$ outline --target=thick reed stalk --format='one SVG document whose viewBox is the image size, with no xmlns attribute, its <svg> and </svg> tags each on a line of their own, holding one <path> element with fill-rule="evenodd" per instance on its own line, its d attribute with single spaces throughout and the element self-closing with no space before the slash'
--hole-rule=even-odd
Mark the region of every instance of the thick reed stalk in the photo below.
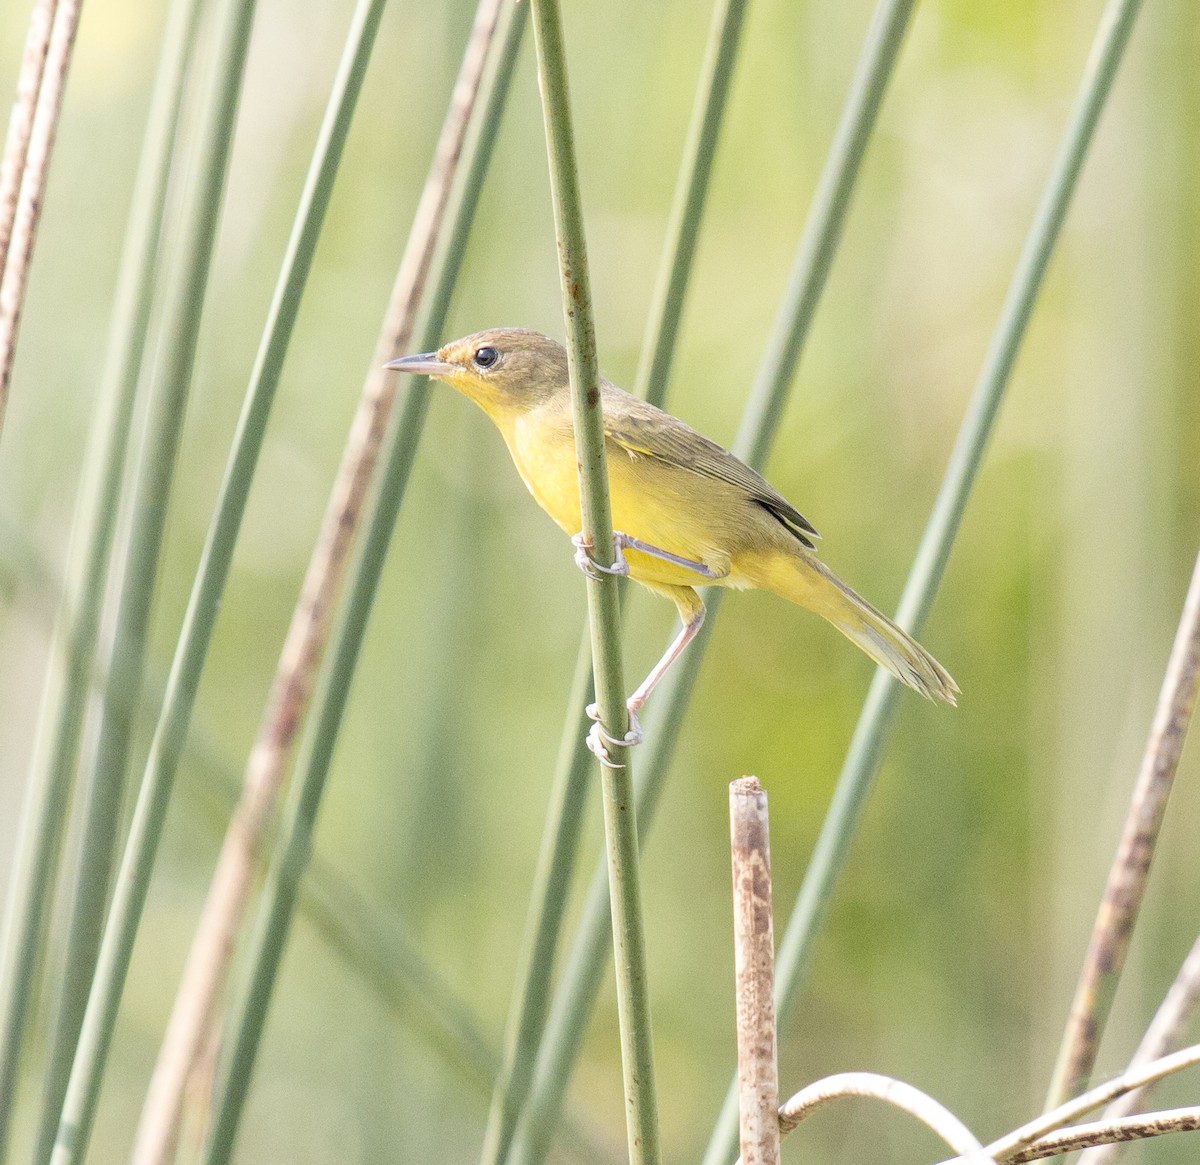
<svg viewBox="0 0 1200 1165">
<path fill-rule="evenodd" d="M 779 1093 L 776 1022 L 774 1000 L 774 951 L 768 808 L 766 794 L 755 777 L 743 777 L 730 785 L 731 852 L 732 862 L 737 1047 L 739 1092 L 739 1135 L 742 1165 L 777 1165 L 780 1154 L 781 1121 L 777 1110 Z"/>
<path fill-rule="evenodd" d="M 49 47 L 55 12 L 58 0 L 34 0 L 19 70 L 16 93 L 6 133 L 3 154 L 0 158 L 0 279 L 4 271 L 17 213 L 17 206 Z"/>
<path fill-rule="evenodd" d="M 530 0 L 550 171 L 550 184 L 560 264 L 576 454 L 579 465 L 582 535 L 602 568 L 612 565 L 614 557 L 602 410 L 582 210 L 578 182 L 560 13 L 557 0 Z M 601 774 L 629 1155 L 631 1165 L 656 1165 L 661 1160 L 644 930 L 642 919 L 637 831 L 628 748 L 613 744 Z M 594 680 L 601 728 L 610 740 L 623 740 L 630 728 L 624 689 L 620 636 L 620 600 L 617 578 L 606 574 L 588 574 L 587 583 Z"/>
<path fill-rule="evenodd" d="M 802 235 L 785 295 L 779 311 L 743 417 L 734 451 L 759 469 L 767 456 L 845 222 L 851 195 L 887 83 L 896 61 L 912 0 L 882 0 L 875 12 Z M 540 1165 L 548 1153 L 553 1131 L 601 979 L 609 938 L 605 921 L 609 908 L 605 869 L 599 867 L 593 878 L 560 987 L 555 996 L 539 1051 L 530 1096 L 519 1129 L 512 1159 L 524 1165 Z M 708 615 L 698 635 L 659 687 L 637 794 L 638 827 L 644 833 L 652 820 L 697 675 L 724 596 L 716 587 L 706 597 Z M 736 1138 L 736 1095 L 730 1108 Z"/>
<path fill-rule="evenodd" d="M 530 904 L 504 1042 L 503 1065 L 491 1107 L 480 1165 L 504 1165 L 532 1082 L 538 1042 L 542 1036 L 550 1000 L 554 956 L 566 904 L 569 876 L 575 867 L 591 763 L 582 739 L 590 726 L 581 709 L 592 700 L 590 627 L 585 624 L 565 721 Z M 703 59 L 636 378 L 636 391 L 654 404 L 663 405 L 699 234 L 699 229 L 743 23 L 747 0 L 716 0 Z"/>
</svg>

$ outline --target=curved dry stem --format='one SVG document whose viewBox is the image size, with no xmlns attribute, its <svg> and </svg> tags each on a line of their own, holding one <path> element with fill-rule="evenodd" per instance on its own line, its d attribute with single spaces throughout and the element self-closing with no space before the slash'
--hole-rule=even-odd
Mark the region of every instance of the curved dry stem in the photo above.
<svg viewBox="0 0 1200 1165">
<path fill-rule="evenodd" d="M 0 424 L 2 428 L 34 240 L 44 198 L 49 162 L 58 125 L 66 81 L 79 20 L 80 0 L 58 0 L 54 12 L 23 159 L 14 158 L 19 179 L 4 178 L 17 186 L 10 230 L 3 253 L 3 274 L 0 280 Z M 33 70 L 41 47 L 34 43 L 26 59 Z M 35 11 L 36 28 L 30 31 L 41 39 L 41 26 Z M 24 95 L 23 81 L 18 96 Z"/>
<path fill-rule="evenodd" d="M 1108 1121 L 1094 1122 L 1066 1129 L 1056 1134 L 1041 1139 L 1015 1155 L 1005 1158 L 1006 1165 L 1015 1165 L 1091 1146 L 1108 1145 L 1159 1136 L 1171 1133 L 1200 1130 L 1200 1105 Z"/>
<path fill-rule="evenodd" d="M 500 0 L 481 0 L 432 166 L 415 217 L 368 378 L 284 646 L 260 730 L 247 765 L 242 797 L 230 823 L 143 1109 L 132 1158 L 134 1165 L 166 1165 L 174 1145 L 187 1079 L 200 1053 L 228 973 L 265 830 L 274 810 L 310 698 L 332 620 L 332 614 L 396 392 L 395 379 L 384 374 L 382 364 L 407 345 L 437 243 L 500 6 Z"/>
<path fill-rule="evenodd" d="M 1059 1103 L 1080 1090 L 1089 1078 L 1126 959 L 1133 930 L 1144 895 L 1159 833 L 1200 686 L 1200 559 L 1198 555 L 1164 677 L 1157 707 L 1120 842 L 1112 865 L 1076 991 L 1050 1089 L 1049 1104 Z"/>
<path fill-rule="evenodd" d="M 1083 1094 L 1040 1116 L 987 1146 L 985 1151 L 998 1161 L 1009 1162 L 1022 1150 L 1087 1113 L 1127 1093 L 1194 1065 L 1200 1064 L 1200 1043 L 1156 1060 L 1139 1068 L 1128 1070 L 1120 1076 Z"/>
<path fill-rule="evenodd" d="M 1132 1058 L 1129 1068 L 1137 1068 L 1165 1055 L 1180 1039 L 1200 1000 L 1200 937 L 1198 937 Z M 1110 1121 L 1136 1112 L 1148 1090 L 1148 1086 L 1134 1089 L 1126 1093 L 1105 1110 L 1104 1119 Z M 1112 1144 L 1092 1149 L 1082 1155 L 1077 1165 L 1107 1165 L 1115 1158 L 1117 1150 Z"/>
<path fill-rule="evenodd" d="M 874 1099 L 891 1105 L 907 1113 L 924 1124 L 971 1165 L 993 1165 L 993 1159 L 967 1127 L 951 1112 L 938 1102 L 913 1086 L 890 1077 L 868 1072 L 848 1072 L 833 1075 L 812 1083 L 791 1097 L 779 1110 L 780 1131 L 783 1136 L 794 1130 L 805 1118 L 832 1101 L 852 1097 Z"/>
</svg>

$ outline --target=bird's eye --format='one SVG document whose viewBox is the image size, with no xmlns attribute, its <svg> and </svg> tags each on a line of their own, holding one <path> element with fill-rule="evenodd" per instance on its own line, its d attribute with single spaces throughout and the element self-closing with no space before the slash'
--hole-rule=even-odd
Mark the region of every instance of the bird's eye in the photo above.
<svg viewBox="0 0 1200 1165">
<path fill-rule="evenodd" d="M 499 357 L 499 353 L 494 347 L 488 346 L 483 346 L 476 350 L 473 357 L 474 362 L 479 368 L 486 369 L 492 367 L 497 361 Z"/>
</svg>

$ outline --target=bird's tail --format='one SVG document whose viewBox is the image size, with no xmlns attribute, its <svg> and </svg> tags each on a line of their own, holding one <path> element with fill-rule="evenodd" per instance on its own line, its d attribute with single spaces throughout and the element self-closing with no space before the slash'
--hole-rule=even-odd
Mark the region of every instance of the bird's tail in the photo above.
<svg viewBox="0 0 1200 1165">
<path fill-rule="evenodd" d="M 959 688 L 945 668 L 913 638 L 836 576 L 827 566 L 811 554 L 784 555 L 773 554 L 746 573 L 755 583 L 819 614 L 832 624 L 877 663 L 923 696 L 955 705 Z"/>
</svg>

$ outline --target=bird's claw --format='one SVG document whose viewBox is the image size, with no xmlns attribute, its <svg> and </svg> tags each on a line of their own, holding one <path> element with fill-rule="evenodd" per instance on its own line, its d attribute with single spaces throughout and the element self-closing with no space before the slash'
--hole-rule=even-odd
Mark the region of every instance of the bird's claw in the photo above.
<svg viewBox="0 0 1200 1165">
<path fill-rule="evenodd" d="M 642 743 L 644 736 L 637 715 L 632 709 L 628 709 L 629 727 L 626 735 L 623 739 L 614 737 L 607 733 L 600 722 L 597 703 L 591 703 L 584 708 L 586 713 L 594 722 L 586 737 L 587 748 L 608 768 L 621 768 L 625 767 L 612 761 L 608 752 L 608 746 L 629 748 Z"/>
<path fill-rule="evenodd" d="M 622 553 L 622 542 L 619 537 L 614 537 L 615 558 L 611 566 L 605 566 L 599 563 L 593 558 L 591 553 L 594 547 L 591 541 L 582 532 L 573 536 L 571 540 L 576 549 L 574 559 L 575 563 L 584 574 L 593 579 L 598 580 L 607 575 L 625 576 L 629 575 L 629 565 Z"/>
</svg>

